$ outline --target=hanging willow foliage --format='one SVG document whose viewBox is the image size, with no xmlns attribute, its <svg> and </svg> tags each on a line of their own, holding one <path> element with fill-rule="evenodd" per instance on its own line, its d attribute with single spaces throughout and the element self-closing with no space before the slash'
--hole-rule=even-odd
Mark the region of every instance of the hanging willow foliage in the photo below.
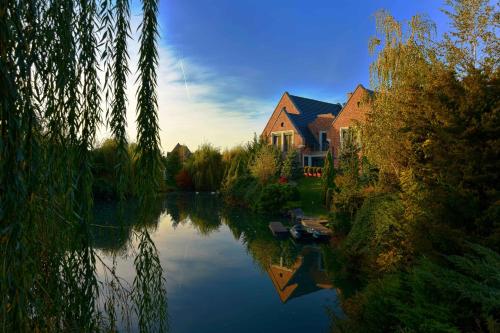
<svg viewBox="0 0 500 333">
<path fill-rule="evenodd" d="M 159 129 L 158 123 L 156 87 L 157 81 L 156 66 L 158 62 L 158 54 L 156 44 L 156 39 L 158 35 L 157 26 L 157 13 L 158 9 L 156 0 L 143 0 L 143 19 L 141 29 L 140 42 L 139 75 L 139 87 L 137 93 L 138 104 L 137 103 L 138 159 L 137 164 L 140 200 L 144 203 L 150 202 L 158 186 L 158 180 L 160 176 L 160 170 Z"/>
<path fill-rule="evenodd" d="M 100 259 L 91 246 L 89 227 L 92 221 L 93 210 L 91 153 L 98 127 L 106 117 L 118 146 L 120 160 L 116 168 L 120 180 L 118 192 L 123 200 L 125 182 L 123 178 L 127 155 L 126 123 L 128 62 L 127 44 L 130 29 L 129 22 L 130 13 L 128 0 L 107 1 L 85 0 L 1 0 L 0 5 L 0 284 L 0 332 L 65 331 L 97 331 L 115 328 L 117 299 L 134 302 L 141 331 L 166 331 L 166 303 L 163 272 L 159 264 L 157 251 L 145 229 L 138 232 L 139 252 L 136 262 L 138 273 L 134 289 L 126 293 L 102 293 L 95 266 Z M 137 108 L 139 187 L 144 204 L 154 194 L 159 168 L 159 135 L 156 94 L 157 38 L 157 0 L 143 0 L 143 16 L 139 68 L 138 104 Z M 116 290 L 120 280 L 110 268 L 112 290 Z M 98 295 L 109 295 L 102 305 Z M 153 268 L 149 272 L 146 267 L 149 263 Z M 147 312 L 154 305 L 157 310 Z"/>
<path fill-rule="evenodd" d="M 116 37 L 113 49 L 113 76 L 114 98 L 112 104 L 112 109 L 110 123 L 114 137 L 117 143 L 117 150 L 119 162 L 117 168 L 118 182 L 118 187 L 117 192 L 121 200 L 123 200 L 125 191 L 126 181 L 124 175 L 128 174 L 125 169 L 128 157 L 126 131 L 126 108 L 127 104 L 126 89 L 126 80 L 129 73 L 128 63 L 127 42 L 129 35 L 130 28 L 129 21 L 129 5 L 127 0 L 117 0 L 116 5 L 116 21 L 115 25 Z"/>
</svg>

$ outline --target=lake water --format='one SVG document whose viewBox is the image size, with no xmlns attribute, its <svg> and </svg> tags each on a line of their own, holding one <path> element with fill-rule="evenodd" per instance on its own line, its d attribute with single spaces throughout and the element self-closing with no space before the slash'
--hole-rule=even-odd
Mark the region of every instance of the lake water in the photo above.
<svg viewBox="0 0 500 333">
<path fill-rule="evenodd" d="M 166 280 L 166 298 L 170 331 L 174 333 L 209 332 L 223 333 L 228 332 L 328 332 L 331 320 L 328 312 L 339 313 L 337 291 L 332 283 L 332 276 L 325 267 L 324 257 L 328 246 L 313 244 L 303 245 L 294 243 L 291 239 L 279 240 L 273 238 L 268 228 L 269 218 L 253 214 L 247 210 L 224 208 L 218 196 L 207 194 L 170 194 L 160 201 L 146 226 L 159 252 L 159 258 Z M 125 226 L 117 231 L 114 205 L 97 205 L 96 226 L 93 230 L 94 247 L 107 265 L 111 266 L 115 257 L 117 275 L 131 284 L 135 276 L 134 259 L 138 243 L 133 236 L 136 228 L 133 215 L 125 210 L 126 219 Z M 132 331 L 137 330 L 132 317 Z M 118 327 L 125 327 L 123 322 Z"/>
</svg>

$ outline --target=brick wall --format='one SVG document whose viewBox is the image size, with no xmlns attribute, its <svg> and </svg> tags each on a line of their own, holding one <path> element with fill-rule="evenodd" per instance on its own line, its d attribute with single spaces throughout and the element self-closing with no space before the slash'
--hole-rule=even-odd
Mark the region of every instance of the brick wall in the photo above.
<svg viewBox="0 0 500 333">
<path fill-rule="evenodd" d="M 353 125 L 357 122 L 364 122 L 366 118 L 366 114 L 371 110 L 370 104 L 367 98 L 369 97 L 368 92 L 363 86 L 359 85 L 357 87 L 348 100 L 346 104 L 333 123 L 333 126 L 330 128 L 328 136 L 330 138 L 333 151 L 334 160 L 336 167 L 338 164 L 338 160 L 340 145 L 340 129 L 344 127 L 349 127 Z"/>
</svg>

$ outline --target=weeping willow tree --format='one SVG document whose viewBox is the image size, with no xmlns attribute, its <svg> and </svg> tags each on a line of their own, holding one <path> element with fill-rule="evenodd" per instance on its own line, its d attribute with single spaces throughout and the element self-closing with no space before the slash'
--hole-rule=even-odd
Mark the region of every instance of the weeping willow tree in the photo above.
<svg viewBox="0 0 500 333">
<path fill-rule="evenodd" d="M 90 151 L 93 146 L 98 126 L 105 122 L 109 124 L 121 156 L 116 168 L 118 175 L 122 176 L 126 153 L 126 84 L 129 73 L 127 47 L 130 31 L 130 16 L 128 0 L 103 1 L 89 0 L 36 0 L 14 1 L 0 1 L 0 248 L 0 332 L 49 331 L 95 331 L 115 329 L 116 307 L 112 295 L 103 307 L 97 296 L 104 294 L 95 269 L 100 258 L 90 245 L 89 227 L 92 223 L 92 160 Z M 147 204 L 155 193 L 159 171 L 159 145 L 156 92 L 157 38 L 157 0 L 143 0 L 143 18 L 141 26 L 138 71 L 137 111 L 139 183 L 142 203 Z M 164 280 L 156 249 L 146 229 L 141 229 L 137 231 L 138 251 L 136 261 L 137 275 L 125 301 L 132 300 L 141 331 L 167 330 Z M 112 267 L 108 269 L 115 286 L 121 284 Z M 122 178 L 117 191 L 123 196 L 125 183 Z"/>
<path fill-rule="evenodd" d="M 379 167 L 385 178 L 402 191 L 408 220 L 435 224 L 441 227 L 444 221 L 449 228 L 480 237 L 491 237 L 498 225 L 498 196 L 499 141 L 498 130 L 500 125 L 499 108 L 499 69 L 498 52 L 500 45 L 497 29 L 500 17 L 497 6 L 492 6 L 488 0 L 447 1 L 446 14 L 450 17 L 451 31 L 438 40 L 434 36 L 434 24 L 421 16 L 415 16 L 405 25 L 384 11 L 377 14 L 377 26 L 379 33 L 372 41 L 372 49 L 377 57 L 371 67 L 372 82 L 377 92 L 374 104 L 374 109 L 364 127 L 363 140 L 365 152 L 369 159 Z M 491 244 L 498 243 L 491 238 Z M 450 231 L 442 235 L 452 235 Z"/>
</svg>

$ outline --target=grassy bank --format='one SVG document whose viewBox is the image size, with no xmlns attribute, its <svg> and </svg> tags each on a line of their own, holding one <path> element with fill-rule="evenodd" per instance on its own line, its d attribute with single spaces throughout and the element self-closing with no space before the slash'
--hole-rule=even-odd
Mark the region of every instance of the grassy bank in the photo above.
<svg viewBox="0 0 500 333">
<path fill-rule="evenodd" d="M 328 210 L 324 206 L 322 202 L 321 195 L 321 178 L 311 177 L 304 177 L 297 180 L 297 185 L 300 195 L 300 206 L 306 216 L 328 217 Z"/>
</svg>

